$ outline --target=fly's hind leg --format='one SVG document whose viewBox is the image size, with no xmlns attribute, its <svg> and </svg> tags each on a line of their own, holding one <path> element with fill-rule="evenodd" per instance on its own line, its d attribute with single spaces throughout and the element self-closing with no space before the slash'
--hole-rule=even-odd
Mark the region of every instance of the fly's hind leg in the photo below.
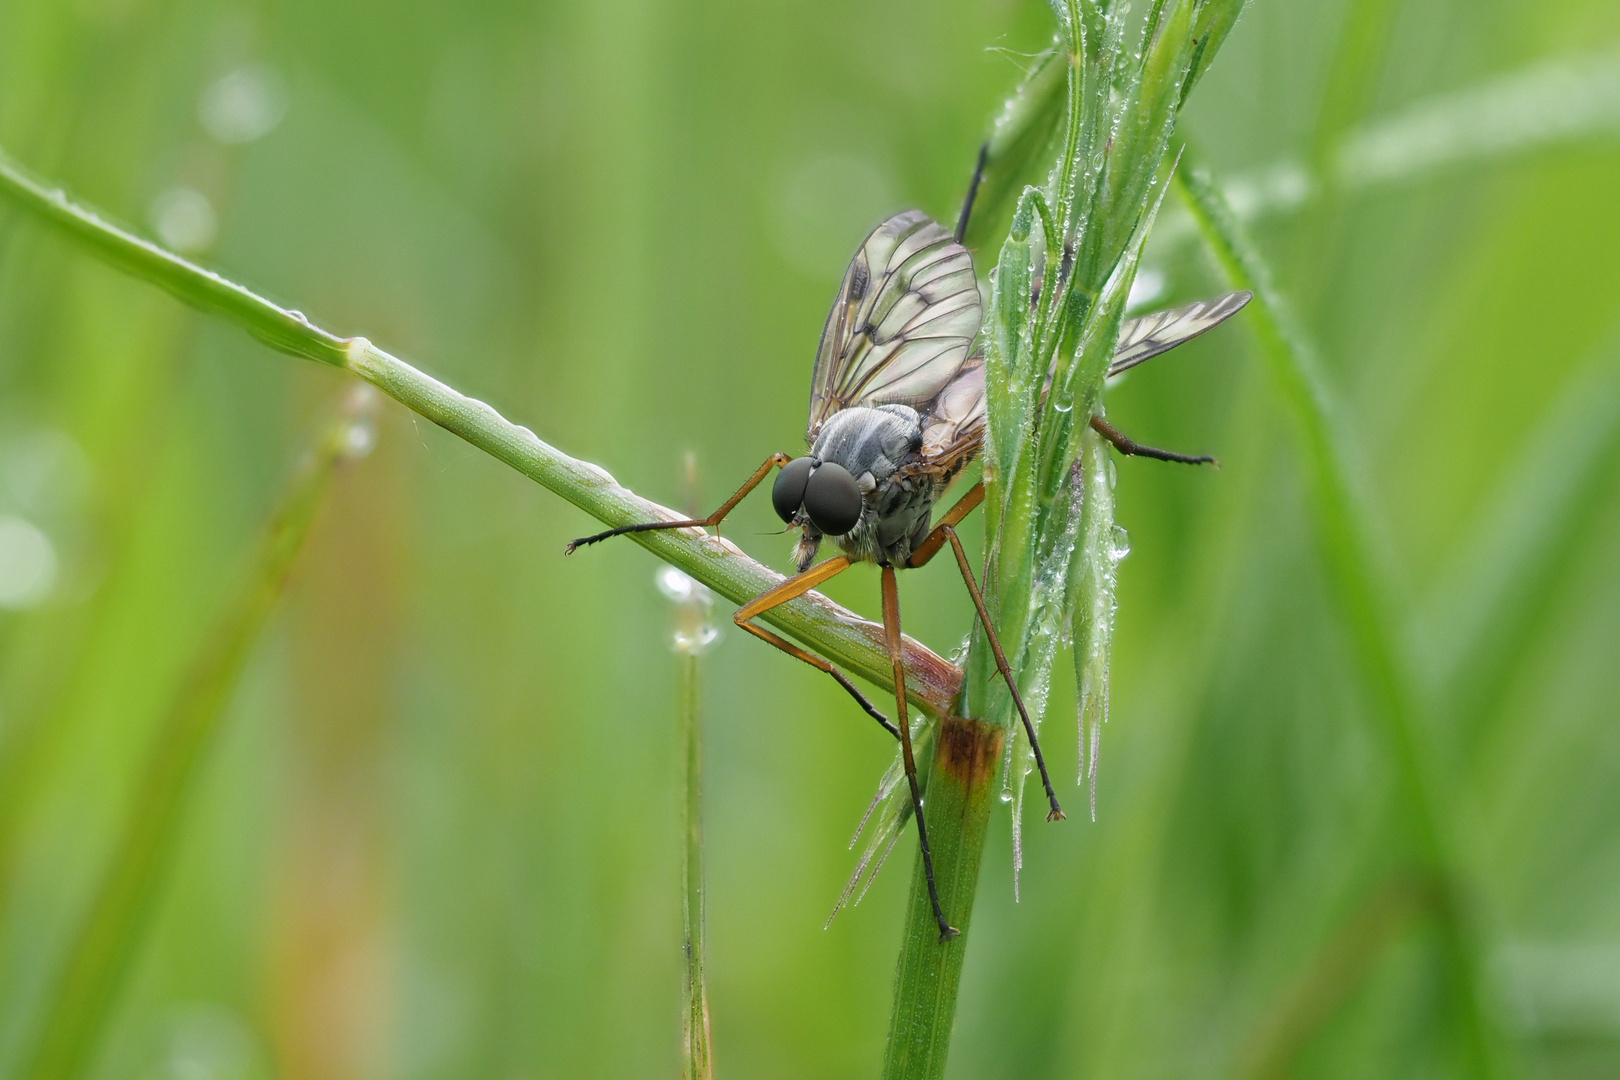
<svg viewBox="0 0 1620 1080">
<path fill-rule="evenodd" d="M 982 481 L 968 491 L 943 517 L 909 559 L 907 565 L 913 567 L 925 566 L 947 541 L 951 544 L 960 570 L 992 650 L 997 666 L 1018 711 L 1031 746 L 1049 804 L 1048 822 L 1065 819 L 1049 776 L 1034 727 L 1021 696 L 955 528 L 984 498 Z"/>
<path fill-rule="evenodd" d="M 1113 445 L 1121 453 L 1127 456 L 1139 456 L 1166 461 L 1187 464 L 1212 464 L 1218 467 L 1218 463 L 1214 457 L 1205 455 L 1191 456 L 1163 450 L 1137 443 L 1099 416 L 1093 416 L 1090 422 L 1090 426 Z"/>
<path fill-rule="evenodd" d="M 943 912 L 938 894 L 931 851 L 929 845 L 922 798 L 909 730 L 899 606 L 894 567 L 885 563 L 882 567 L 883 619 L 886 643 L 893 666 L 896 698 L 897 724 L 906 776 L 909 784 L 928 892 L 943 943 L 961 932 L 951 925 Z"/>
<path fill-rule="evenodd" d="M 852 565 L 847 557 L 837 556 L 783 582 L 750 601 L 734 614 L 734 621 L 741 628 L 771 645 L 833 677 L 865 711 L 897 739 L 902 739 L 901 731 L 864 696 L 845 675 L 829 662 L 794 645 L 751 621 L 754 617 L 804 594 Z"/>
<path fill-rule="evenodd" d="M 885 640 L 893 665 L 896 693 L 898 723 L 890 722 L 830 663 L 803 650 L 751 622 L 753 618 L 802 594 L 853 565 L 847 557 L 837 556 L 785 581 L 755 598 L 735 613 L 734 620 L 740 627 L 789 654 L 833 676 L 871 716 L 900 741 L 916 820 L 930 898 L 943 942 L 960 933 L 945 919 L 938 896 L 909 730 L 897 593 L 892 566 L 883 566 L 883 600 Z"/>
<path fill-rule="evenodd" d="M 590 545 L 615 536 L 647 531 L 692 527 L 716 527 L 743 498 L 762 482 L 772 468 L 787 464 L 791 460 L 786 454 L 777 453 L 769 457 L 739 489 L 711 515 L 702 519 L 646 522 L 613 528 L 594 535 L 576 539 L 567 545 L 564 554 L 571 554 L 579 547 Z"/>
<path fill-rule="evenodd" d="M 954 234 L 955 243 L 964 244 L 976 197 L 988 161 L 989 143 L 982 143 L 978 153 L 974 171 L 960 211 Z"/>
</svg>

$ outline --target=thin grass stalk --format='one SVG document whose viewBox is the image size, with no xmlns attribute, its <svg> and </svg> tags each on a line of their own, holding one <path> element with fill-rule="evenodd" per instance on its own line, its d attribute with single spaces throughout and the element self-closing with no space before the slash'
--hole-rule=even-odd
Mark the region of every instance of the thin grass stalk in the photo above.
<svg viewBox="0 0 1620 1080">
<path fill-rule="evenodd" d="M 682 911 L 685 976 L 683 987 L 683 1077 L 687 1080 L 711 1080 L 714 1075 L 704 961 L 705 916 L 701 792 L 701 728 L 699 708 L 699 657 L 690 649 L 678 655 L 680 725 L 683 748 L 682 828 L 684 843 L 682 871 Z"/>
<path fill-rule="evenodd" d="M 1273 279 L 1270 269 L 1246 235 L 1208 174 L 1190 167 L 1177 174 L 1177 185 L 1211 252 L 1233 287 L 1254 292 L 1251 318 L 1272 383 L 1292 413 L 1301 436 L 1319 537 L 1329 577 L 1395 762 L 1399 800 L 1421 862 L 1437 883 L 1436 911 L 1457 1007 L 1462 1050 L 1473 1076 L 1503 1076 L 1509 1069 L 1487 1005 L 1479 940 L 1461 891 L 1462 880 L 1447 823 L 1441 820 L 1437 770 L 1431 765 L 1418 714 L 1421 700 L 1415 681 L 1403 662 L 1396 628 L 1401 626 L 1393 590 L 1378 569 L 1349 477 L 1347 440 L 1340 430 L 1312 348 Z"/>
<path fill-rule="evenodd" d="M 99 1046 L 126 976 L 137 959 L 170 862 L 186 821 L 187 799 L 217 737 L 233 692 L 264 626 L 274 610 L 340 466 L 368 452 L 374 439 L 370 422 L 374 394 L 364 389 L 348 394 L 340 415 L 308 457 L 267 527 L 243 590 L 222 614 L 191 667 L 159 731 L 125 825 L 99 889 L 78 932 L 20 1075 L 31 1080 L 73 1080 L 85 1074 Z"/>
<path fill-rule="evenodd" d="M 712 621 L 713 599 L 708 589 L 674 568 L 664 567 L 658 573 L 658 586 L 674 603 L 674 623 L 670 642 L 677 658 L 677 729 L 681 766 L 679 818 L 682 838 L 682 935 L 684 974 L 682 992 L 682 1080 L 711 1080 L 715 1074 L 705 972 L 705 888 L 702 801 L 702 720 L 700 691 L 701 657 L 720 637 Z M 695 456 L 689 453 L 684 464 L 688 507 L 698 505 Z"/>
<path fill-rule="evenodd" d="M 279 351 L 350 371 L 418 413 L 537 482 L 609 526 L 683 517 L 620 486 L 605 470 L 562 453 L 483 402 L 465 396 L 360 337 L 345 338 L 318 327 L 300 312 L 285 308 L 109 222 L 101 214 L 32 176 L 0 152 L 0 196 L 58 227 L 102 259 L 140 279 L 161 286 L 187 304 L 229 320 Z M 893 672 L 880 627 L 813 592 L 759 617 L 854 674 L 892 693 Z M 781 582 L 784 576 L 755 561 L 730 542 L 692 529 L 635 533 L 628 538 L 738 605 Z M 908 637 L 904 645 L 908 698 L 935 715 L 948 711 L 961 683 L 960 669 Z"/>
</svg>

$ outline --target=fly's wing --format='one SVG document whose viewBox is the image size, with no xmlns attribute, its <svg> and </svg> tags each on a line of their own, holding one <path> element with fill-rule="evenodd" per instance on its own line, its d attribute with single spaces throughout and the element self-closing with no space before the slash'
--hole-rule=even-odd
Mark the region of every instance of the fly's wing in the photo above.
<svg viewBox="0 0 1620 1080">
<path fill-rule="evenodd" d="M 812 442 L 823 423 L 833 412 L 855 405 L 906 404 L 927 415 L 933 402 L 971 365 L 970 349 L 982 321 L 982 306 L 970 256 L 949 231 L 915 209 L 888 218 L 867 237 L 848 268 L 821 338 L 812 384 L 808 436 Z"/>
<path fill-rule="evenodd" d="M 1240 310 L 1253 297 L 1251 292 L 1240 291 L 1173 309 L 1154 313 L 1128 321 L 1123 325 L 1108 375 L 1114 376 L 1209 330 Z"/>
<path fill-rule="evenodd" d="M 955 378 L 939 393 L 922 416 L 923 435 L 921 457 L 931 467 L 952 474 L 970 462 L 982 446 L 986 419 L 985 375 L 982 355 L 973 355 L 963 366 Z"/>
</svg>

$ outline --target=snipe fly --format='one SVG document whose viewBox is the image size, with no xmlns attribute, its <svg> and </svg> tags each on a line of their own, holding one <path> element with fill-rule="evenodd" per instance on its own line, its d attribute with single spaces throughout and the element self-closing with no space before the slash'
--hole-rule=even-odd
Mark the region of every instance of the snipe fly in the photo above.
<svg viewBox="0 0 1620 1080">
<path fill-rule="evenodd" d="M 636 523 L 573 541 L 568 552 L 613 536 L 657 529 L 715 526 L 776 468 L 772 499 L 776 513 L 799 534 L 794 556 L 799 572 L 739 608 L 733 619 L 742 629 L 830 675 L 901 744 L 932 906 L 943 941 L 956 935 L 939 903 L 908 723 L 896 569 L 922 566 L 949 543 L 1033 750 L 1050 808 L 1048 821 L 1064 818 L 1034 731 L 955 527 L 984 499 L 983 483 L 976 483 L 934 524 L 932 508 L 956 476 L 979 454 L 986 430 L 984 356 L 974 347 L 982 319 L 981 298 L 970 254 L 962 242 L 979 177 L 977 170 L 954 234 L 917 210 L 891 216 L 868 235 L 847 270 L 821 336 L 812 381 L 806 455 L 772 454 L 720 508 L 704 519 Z M 837 667 L 750 621 L 756 616 L 802 595 L 860 561 L 880 566 L 885 640 L 894 669 L 896 719 L 885 717 Z M 1242 308 L 1252 294 L 1237 292 L 1125 322 L 1108 374 L 1117 374 L 1209 330 Z M 1123 453 L 1194 464 L 1214 459 L 1171 453 L 1136 443 L 1096 416 L 1090 424 Z M 823 539 L 831 539 L 842 553 L 812 566 Z"/>
</svg>

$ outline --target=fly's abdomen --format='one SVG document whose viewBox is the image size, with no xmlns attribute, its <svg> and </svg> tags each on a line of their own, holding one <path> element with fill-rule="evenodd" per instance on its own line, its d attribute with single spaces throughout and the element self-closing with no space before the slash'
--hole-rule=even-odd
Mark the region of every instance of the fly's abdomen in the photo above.
<svg viewBox="0 0 1620 1080">
<path fill-rule="evenodd" d="M 933 485 L 922 476 L 909 479 L 892 481 L 878 493 L 875 538 L 878 547 L 890 562 L 904 561 L 926 533 L 930 522 L 934 498 Z"/>
</svg>

